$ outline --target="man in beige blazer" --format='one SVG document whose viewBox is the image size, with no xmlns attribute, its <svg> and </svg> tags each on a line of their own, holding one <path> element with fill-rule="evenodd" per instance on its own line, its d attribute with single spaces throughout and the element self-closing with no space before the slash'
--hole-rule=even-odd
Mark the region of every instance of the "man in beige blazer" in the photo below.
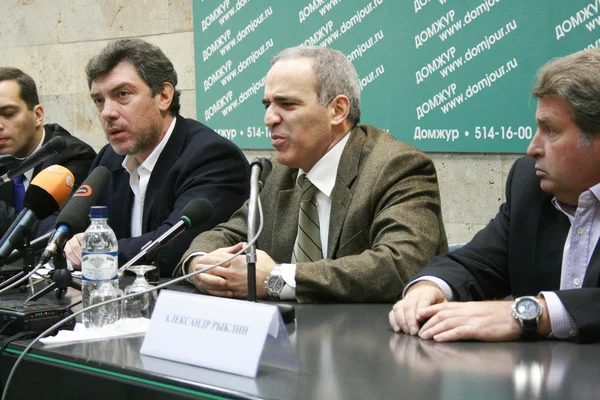
<svg viewBox="0 0 600 400">
<path fill-rule="evenodd" d="M 297 47 L 284 50 L 275 56 L 266 78 L 263 102 L 266 109 L 264 120 L 270 131 L 277 162 L 260 196 L 264 213 L 264 229 L 257 242 L 256 293 L 259 298 L 295 299 L 299 302 L 392 302 L 406 282 L 434 256 L 447 251 L 447 242 L 443 225 L 436 172 L 432 161 L 417 149 L 399 141 L 385 131 L 366 125 L 357 125 L 360 118 L 360 89 L 356 70 L 341 52 L 320 47 Z M 247 203 L 225 223 L 196 237 L 184 257 L 183 272 L 202 269 L 223 260 L 240 250 L 247 239 Z M 247 293 L 246 257 L 242 255 L 219 267 L 193 277 L 193 284 L 204 293 L 227 297 L 245 297 Z M 310 212 L 300 208 L 303 174 L 318 188 L 311 202 L 318 215 L 316 240 L 311 240 L 322 256 L 307 258 L 296 253 L 304 252 L 300 241 L 299 214 Z"/>
</svg>

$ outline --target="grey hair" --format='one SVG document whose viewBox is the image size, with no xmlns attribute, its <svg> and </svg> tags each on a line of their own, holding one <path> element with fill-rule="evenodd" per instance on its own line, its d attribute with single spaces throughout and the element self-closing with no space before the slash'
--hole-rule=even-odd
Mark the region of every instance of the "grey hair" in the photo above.
<svg viewBox="0 0 600 400">
<path fill-rule="evenodd" d="M 532 94 L 537 98 L 556 96 L 566 103 L 572 110 L 571 120 L 582 130 L 583 135 L 588 135 L 587 142 L 591 143 L 591 135 L 600 134 L 600 48 L 594 48 L 580 51 L 563 57 L 553 59 L 542 67 L 538 72 L 536 85 L 532 88 Z"/>
<path fill-rule="evenodd" d="M 337 95 L 344 95 L 349 98 L 350 108 L 347 119 L 355 125 L 360 121 L 360 89 L 358 76 L 355 68 L 345 55 L 339 51 L 318 46 L 298 46 L 285 49 L 275 55 L 270 65 L 272 65 L 281 60 L 304 58 L 312 59 L 313 62 L 312 67 L 316 80 L 315 87 L 319 104 L 325 106 L 329 104 Z"/>
</svg>

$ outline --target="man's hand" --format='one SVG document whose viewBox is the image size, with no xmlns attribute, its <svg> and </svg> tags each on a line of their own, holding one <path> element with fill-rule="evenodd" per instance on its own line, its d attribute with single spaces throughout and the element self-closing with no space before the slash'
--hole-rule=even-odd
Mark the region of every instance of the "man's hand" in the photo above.
<svg viewBox="0 0 600 400">
<path fill-rule="evenodd" d="M 239 255 L 230 261 L 205 273 L 199 274 L 193 277 L 195 286 L 201 291 L 212 295 L 226 297 L 236 297 L 238 298 L 247 297 L 247 264 L 245 255 Z M 190 262 L 190 271 L 197 271 L 211 266 L 218 263 L 222 262 L 241 250 L 245 244 L 239 242 L 237 245 L 218 249 L 205 255 L 194 257 Z M 275 263 L 270 256 L 263 251 L 257 249 L 256 278 L 256 289 L 257 297 L 262 298 L 267 298 L 267 293 L 264 285 L 264 281 L 275 265 Z"/>
<path fill-rule="evenodd" d="M 71 264 L 74 269 L 81 270 L 81 263 L 82 253 L 81 244 L 83 243 L 83 239 L 84 233 L 80 233 L 75 235 L 66 243 L 65 248 L 65 255 L 67 259 Z"/>
<path fill-rule="evenodd" d="M 438 342 L 442 342 L 473 339 L 483 341 L 507 341 L 519 339 L 523 331 L 520 323 L 512 315 L 511 309 L 512 301 L 480 301 L 478 302 L 449 302 L 433 305 L 420 310 L 419 315 L 429 320 L 420 328 L 419 335 L 422 339 L 433 339 Z"/>
<path fill-rule="evenodd" d="M 435 283 L 428 281 L 419 281 L 409 288 L 404 298 L 395 304 L 392 311 L 390 311 L 389 316 L 390 325 L 396 333 L 402 330 L 405 334 L 416 335 L 419 333 L 420 324 L 424 321 L 425 317 L 421 314 L 421 310 L 425 307 L 440 303 L 447 302 L 447 300 L 441 289 Z"/>
</svg>

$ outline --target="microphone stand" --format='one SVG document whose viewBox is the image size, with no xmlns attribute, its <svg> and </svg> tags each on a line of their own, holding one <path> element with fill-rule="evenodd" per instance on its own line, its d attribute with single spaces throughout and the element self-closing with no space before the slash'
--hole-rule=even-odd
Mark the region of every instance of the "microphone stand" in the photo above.
<svg viewBox="0 0 600 400">
<path fill-rule="evenodd" d="M 246 251 L 248 292 L 247 300 L 251 302 L 257 302 L 256 295 L 256 247 L 253 241 L 255 237 L 257 217 L 256 212 L 260 201 L 259 196 L 258 178 L 260 173 L 260 168 L 252 168 L 251 173 L 251 180 L 249 203 L 248 208 L 247 231 L 248 229 L 247 238 L 248 242 L 252 243 Z M 295 309 L 291 304 L 275 303 L 278 308 L 284 322 L 285 323 L 293 322 L 295 319 Z"/>
<path fill-rule="evenodd" d="M 36 294 L 27 299 L 26 301 L 33 301 L 37 300 L 53 290 L 57 288 L 56 295 L 55 293 L 57 299 L 61 299 L 64 295 L 68 287 L 81 291 L 81 284 L 73 281 L 72 274 L 68 269 L 66 263 L 66 259 L 63 251 L 58 251 L 53 258 L 53 262 L 55 269 L 51 274 L 52 283 Z"/>
<path fill-rule="evenodd" d="M 22 270 L 0 284 L 0 290 L 8 286 L 15 281 L 28 274 L 33 270 L 35 264 L 34 261 L 34 255 L 35 249 L 30 244 L 30 237 L 32 234 L 31 228 L 23 228 L 18 230 L 18 235 L 14 244 L 16 249 L 22 252 L 23 256 L 23 263 Z M 31 277 L 29 277 L 29 286 L 31 289 L 31 294 L 33 294 L 33 283 Z"/>
<path fill-rule="evenodd" d="M 246 252 L 247 270 L 247 278 L 248 292 L 247 299 L 251 302 L 256 302 L 256 247 L 253 241 L 255 234 L 257 220 L 256 215 L 259 191 L 258 185 L 258 181 L 260 173 L 260 168 L 252 168 L 250 182 L 251 182 L 247 222 L 247 238 L 248 242 L 252 243 Z"/>
</svg>

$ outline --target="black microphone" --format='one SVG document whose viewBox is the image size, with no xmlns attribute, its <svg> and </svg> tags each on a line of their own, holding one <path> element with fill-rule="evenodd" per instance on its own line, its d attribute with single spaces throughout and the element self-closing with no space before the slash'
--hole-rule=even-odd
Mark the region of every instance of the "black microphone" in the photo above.
<svg viewBox="0 0 600 400">
<path fill-rule="evenodd" d="M 14 180 L 12 179 L 22 174 L 44 162 L 54 155 L 63 151 L 67 145 L 63 137 L 54 137 L 37 151 L 23 161 L 19 166 L 12 169 L 0 177 L 4 183 Z"/>
<path fill-rule="evenodd" d="M 15 248 L 19 248 L 32 226 L 35 222 L 49 216 L 59 209 L 67 200 L 72 190 L 74 179 L 73 174 L 67 169 L 58 165 L 52 165 L 39 173 L 31 182 L 25 194 L 23 202 L 24 207 L 15 220 L 0 240 L 0 264 L 3 265 L 8 261 L 8 257 Z"/>
<path fill-rule="evenodd" d="M 55 233 L 55 229 L 54 229 L 38 237 L 30 242 L 29 248 L 33 251 L 34 254 L 42 250 L 47 246 L 48 242 Z M 14 249 L 9 255 L 6 259 L 6 264 L 10 264 L 23 258 L 24 256 L 23 251 L 18 249 Z"/>
<path fill-rule="evenodd" d="M 73 235 L 84 231 L 88 225 L 90 207 L 95 205 L 109 178 L 110 174 L 108 169 L 103 166 L 98 166 L 92 171 L 59 214 L 56 221 L 56 230 L 39 259 L 39 263 L 44 264 L 48 262 L 58 251 L 62 251 L 66 243 Z"/>
<path fill-rule="evenodd" d="M 5 155 L 0 155 L 0 167 L 4 167 L 7 166 L 9 167 L 13 165 L 11 164 L 17 164 L 19 160 L 18 158 L 11 154 L 3 154 Z"/>
<path fill-rule="evenodd" d="M 150 257 L 157 251 L 183 232 L 192 227 L 198 227 L 207 222 L 212 215 L 212 205 L 207 199 L 201 198 L 197 198 L 190 201 L 182 210 L 182 214 L 179 221 L 157 239 L 153 241 L 151 240 L 142 247 L 140 252 L 118 270 L 123 271 L 136 263 L 148 255 Z"/>
</svg>

